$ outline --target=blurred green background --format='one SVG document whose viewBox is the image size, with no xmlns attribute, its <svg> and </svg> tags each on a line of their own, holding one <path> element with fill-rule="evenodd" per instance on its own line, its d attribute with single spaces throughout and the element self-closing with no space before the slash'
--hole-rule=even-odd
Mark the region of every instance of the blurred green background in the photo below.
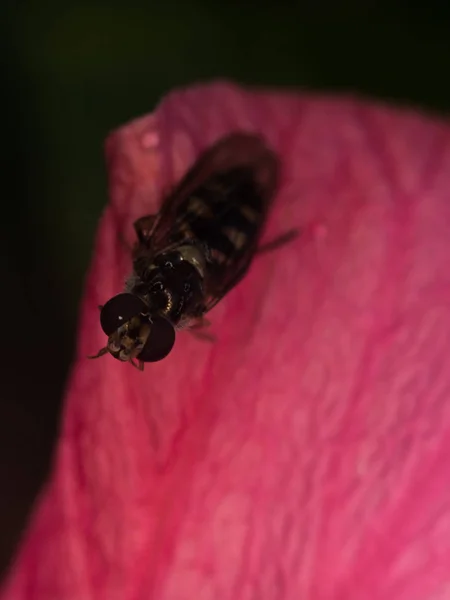
<svg viewBox="0 0 450 600">
<path fill-rule="evenodd" d="M 187 1 L 146 1 L 37 1 L 4 3 L 1 24 L 3 87 L 3 174 L 0 264 L 3 284 L 0 299 L 3 318 L 0 430 L 0 567 L 5 567 L 35 496 L 47 472 L 59 416 L 61 394 L 72 355 L 79 301 L 98 219 L 108 197 L 102 144 L 109 131 L 130 119 L 152 110 L 164 93 L 174 87 L 218 77 L 232 78 L 242 82 L 319 89 L 329 92 L 348 91 L 414 105 L 447 114 L 450 104 L 450 6 L 432 1 L 407 8 L 406 3 L 345 1 L 297 2 L 262 0 L 258 3 Z"/>
</svg>

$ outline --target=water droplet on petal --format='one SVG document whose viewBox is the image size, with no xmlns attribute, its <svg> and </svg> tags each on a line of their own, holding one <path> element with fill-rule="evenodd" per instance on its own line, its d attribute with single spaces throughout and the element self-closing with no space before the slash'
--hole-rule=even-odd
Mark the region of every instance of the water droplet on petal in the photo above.
<svg viewBox="0 0 450 600">
<path fill-rule="evenodd" d="M 159 137 L 158 133 L 153 130 L 149 130 L 143 134 L 141 140 L 142 147 L 146 150 L 150 150 L 156 148 L 159 144 Z"/>
</svg>

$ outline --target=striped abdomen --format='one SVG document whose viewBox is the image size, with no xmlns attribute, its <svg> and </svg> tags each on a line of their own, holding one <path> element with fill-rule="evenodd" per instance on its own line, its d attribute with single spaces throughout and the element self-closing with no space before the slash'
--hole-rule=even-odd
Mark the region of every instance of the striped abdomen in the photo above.
<svg viewBox="0 0 450 600">
<path fill-rule="evenodd" d="M 219 173 L 192 193 L 179 207 L 176 220 L 179 224 L 173 232 L 173 241 L 192 238 L 206 248 L 210 265 L 219 271 L 230 268 L 247 253 L 253 251 L 258 241 L 267 211 L 267 201 L 260 192 L 253 176 L 253 170 L 246 168 L 237 168 L 224 173 Z"/>
</svg>

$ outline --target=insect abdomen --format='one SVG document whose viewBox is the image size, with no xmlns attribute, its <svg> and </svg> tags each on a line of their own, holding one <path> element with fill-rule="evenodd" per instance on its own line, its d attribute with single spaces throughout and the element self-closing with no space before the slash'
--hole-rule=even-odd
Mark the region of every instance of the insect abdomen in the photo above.
<svg viewBox="0 0 450 600">
<path fill-rule="evenodd" d="M 184 226 L 197 241 L 208 249 L 210 261 L 221 267 L 229 266 L 255 245 L 260 232 L 266 211 L 265 202 L 258 189 L 250 169 L 242 168 L 215 175 L 211 180 L 191 194 L 179 211 L 184 210 L 183 221 Z"/>
</svg>

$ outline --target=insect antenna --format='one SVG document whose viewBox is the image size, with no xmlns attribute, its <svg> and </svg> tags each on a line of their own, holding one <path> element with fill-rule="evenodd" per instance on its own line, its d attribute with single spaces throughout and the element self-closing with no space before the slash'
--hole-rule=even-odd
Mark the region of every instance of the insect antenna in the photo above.
<svg viewBox="0 0 450 600">
<path fill-rule="evenodd" d="M 108 353 L 108 348 L 106 347 L 102 348 L 101 348 L 96 355 L 87 356 L 88 359 L 95 359 L 100 357 Z"/>
</svg>

